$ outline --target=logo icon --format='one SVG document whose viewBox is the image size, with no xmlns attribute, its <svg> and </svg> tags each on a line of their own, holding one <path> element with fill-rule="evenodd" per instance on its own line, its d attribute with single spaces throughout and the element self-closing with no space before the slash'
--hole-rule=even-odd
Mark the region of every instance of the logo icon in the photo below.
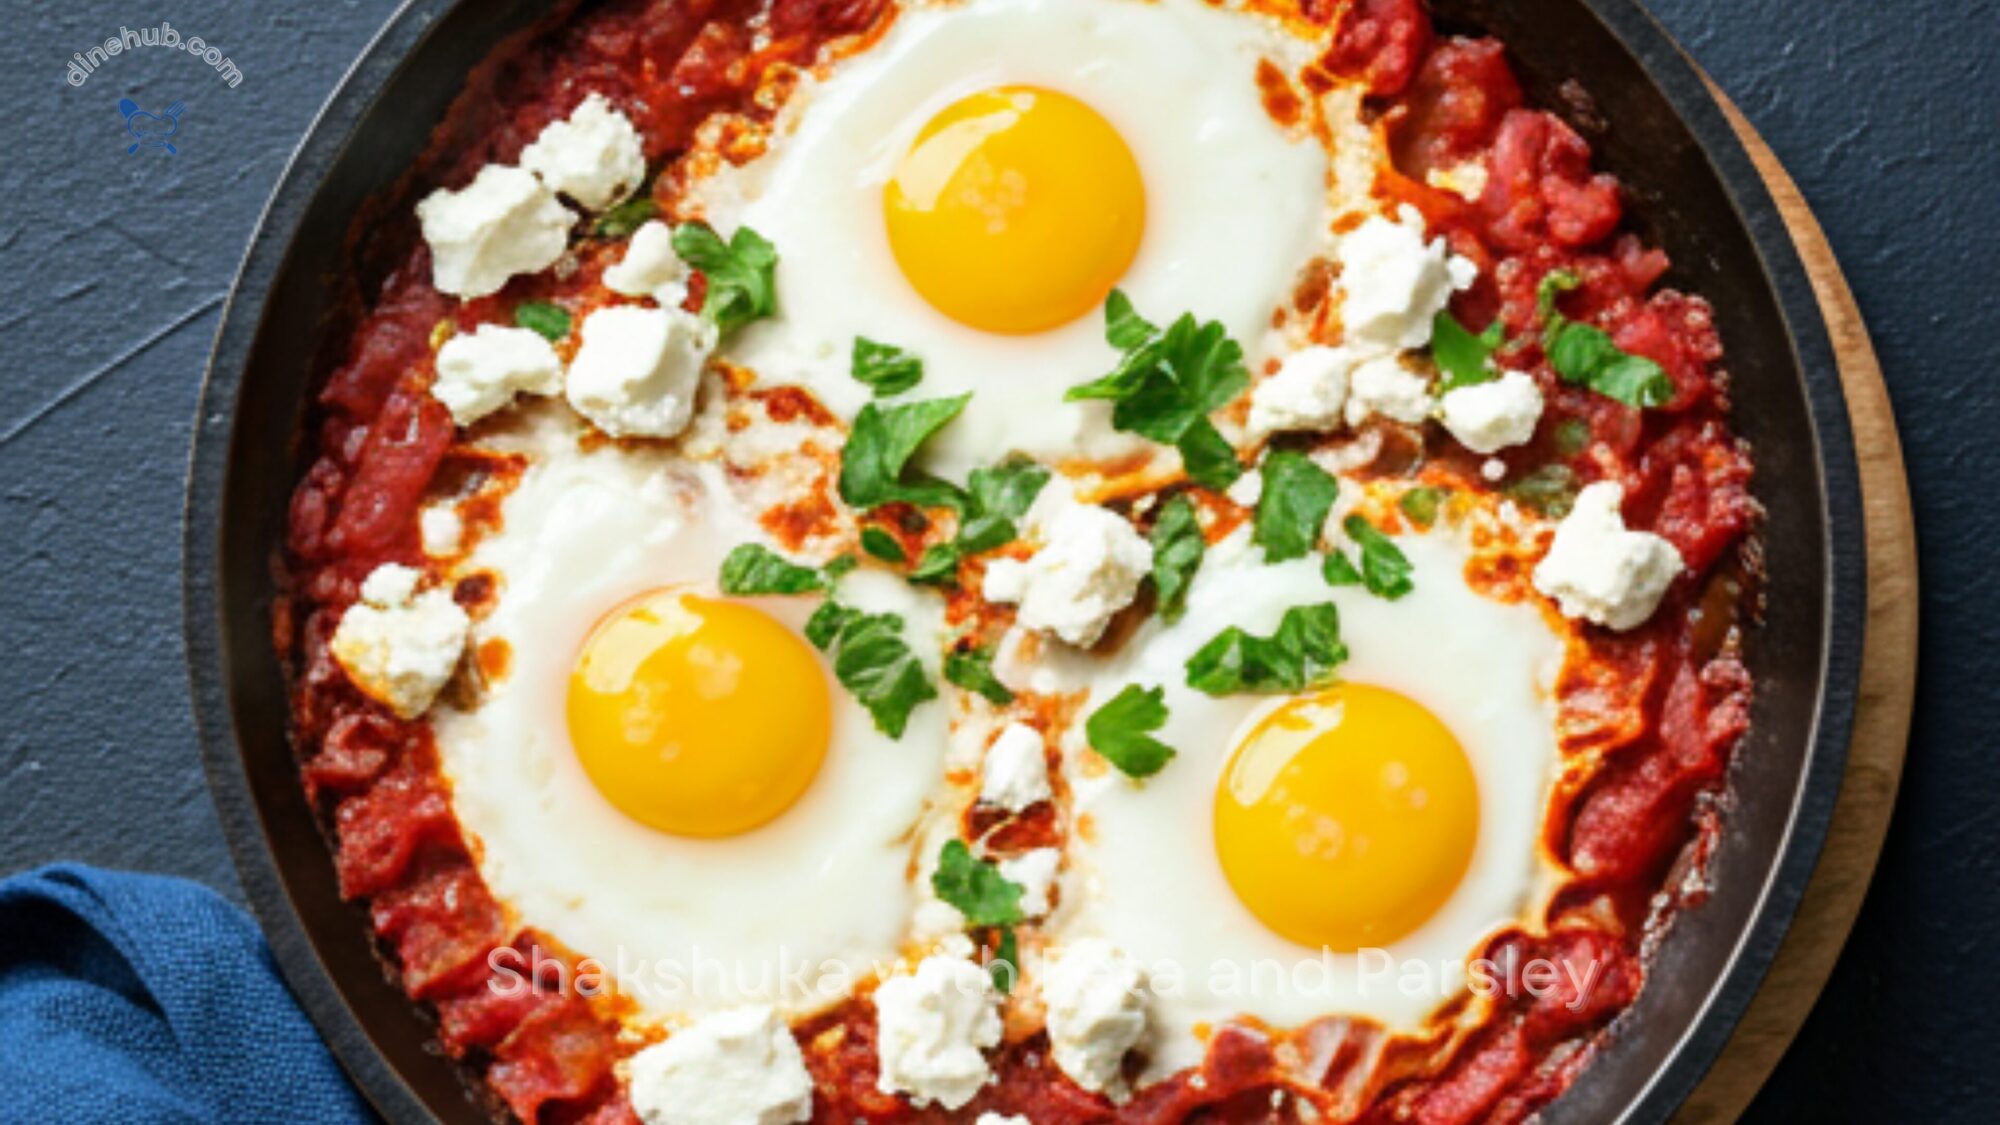
<svg viewBox="0 0 2000 1125">
<path fill-rule="evenodd" d="M 117 107 L 126 119 L 128 132 L 135 141 L 128 149 L 128 155 L 135 153 L 143 147 L 162 147 L 170 154 L 177 154 L 177 147 L 168 139 L 178 131 L 179 117 L 185 109 L 184 103 L 177 101 L 159 115 L 142 110 L 131 98 L 121 98 Z"/>
</svg>

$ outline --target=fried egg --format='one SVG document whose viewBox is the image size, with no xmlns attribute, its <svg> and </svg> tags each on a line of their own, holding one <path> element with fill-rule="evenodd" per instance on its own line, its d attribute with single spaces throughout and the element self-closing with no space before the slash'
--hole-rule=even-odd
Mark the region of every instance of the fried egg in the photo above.
<svg viewBox="0 0 2000 1125">
<path fill-rule="evenodd" d="M 443 771 L 489 888 L 517 917 L 608 969 L 649 1020 L 675 1019 L 756 1001 L 799 1015 L 838 999 L 870 966 L 895 960 L 911 908 L 909 835 L 924 816 L 948 740 L 943 707 L 919 707 L 899 741 L 882 734 L 801 633 L 815 599 L 723 597 L 715 586 L 722 558 L 733 545 L 766 540 L 719 463 L 612 445 L 578 448 L 578 423 L 553 409 L 535 416 L 513 443 L 533 459 L 504 505 L 502 526 L 478 543 L 463 569 L 497 577 L 498 601 L 475 629 L 475 645 L 507 647 L 505 674 L 489 676 L 476 709 L 439 708 L 432 718 Z M 849 574 L 839 588 L 843 604 L 903 616 L 908 641 L 935 679 L 944 630 L 938 598 L 880 571 Z M 838 981 L 819 973 L 831 961 L 844 967 Z M 812 975 L 786 980 L 784 973 L 803 964 Z"/>
<path fill-rule="evenodd" d="M 1285 1029 L 1333 1013 L 1371 1018 L 1392 1029 L 1413 1030 L 1466 983 L 1465 963 L 1489 933 L 1528 914 L 1553 881 L 1539 835 L 1557 755 L 1551 689 L 1564 644 L 1534 605 L 1496 602 L 1470 589 L 1462 578 L 1470 548 L 1462 530 L 1442 525 L 1393 540 L 1412 564 L 1413 591 L 1391 602 L 1355 586 L 1328 588 L 1318 556 L 1268 565 L 1244 527 L 1210 549 L 1190 589 L 1186 615 L 1173 624 L 1149 620 L 1095 676 L 1084 715 L 1130 684 L 1163 688 L 1170 718 L 1156 736 L 1178 752 L 1162 771 L 1140 782 L 1129 779 L 1089 751 L 1079 723 L 1064 744 L 1075 803 L 1069 881 L 1048 933 L 1054 946 L 1104 937 L 1149 967 L 1154 1028 L 1149 1079 L 1201 1061 L 1203 1032 L 1245 1016 Z M 1231 625 L 1268 637 L 1288 608 L 1332 601 L 1349 654 L 1333 686 L 1298 696 L 1213 698 L 1187 686 L 1187 658 Z"/>
<path fill-rule="evenodd" d="M 767 154 L 696 183 L 681 206 L 726 230 L 748 225 L 779 246 L 780 311 L 732 340 L 730 358 L 770 384 L 799 384 L 846 417 L 870 394 L 849 372 L 856 336 L 902 348 L 925 361 L 924 397 L 974 391 L 976 404 L 925 450 L 930 468 L 953 478 L 1017 451 L 1050 460 L 1103 460 L 1162 451 L 1111 427 L 1104 403 L 1062 404 L 1063 391 L 1114 366 L 1099 310 L 1115 285 L 1144 313 L 1218 320 L 1253 351 L 1301 268 L 1326 238 L 1329 154 L 1309 129 L 1280 127 L 1264 107 L 1256 73 L 1262 60 L 1295 74 L 1315 49 L 1275 20 L 1188 0 L 1075 4 L 1045 0 L 986 0 L 905 9 L 880 40 L 794 92 Z"/>
</svg>

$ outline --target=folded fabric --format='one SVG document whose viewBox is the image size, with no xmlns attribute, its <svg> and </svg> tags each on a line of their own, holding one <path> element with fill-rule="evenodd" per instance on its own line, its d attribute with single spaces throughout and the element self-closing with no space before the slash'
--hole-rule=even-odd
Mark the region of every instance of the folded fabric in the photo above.
<svg viewBox="0 0 2000 1125">
<path fill-rule="evenodd" d="M 374 1119 L 286 988 L 259 932 L 249 918 L 208 889 L 184 880 L 59 864 L 20 874 L 0 883 L 0 1122 L 366 1122 Z"/>
</svg>

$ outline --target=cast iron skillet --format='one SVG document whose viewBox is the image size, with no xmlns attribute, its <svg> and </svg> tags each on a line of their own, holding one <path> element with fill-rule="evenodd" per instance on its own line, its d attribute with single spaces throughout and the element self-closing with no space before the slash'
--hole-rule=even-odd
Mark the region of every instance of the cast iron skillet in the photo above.
<svg viewBox="0 0 2000 1125">
<path fill-rule="evenodd" d="M 1535 103 L 1560 109 L 1591 138 L 1601 162 L 1632 190 L 1631 211 L 1676 263 L 1671 282 L 1713 301 L 1734 376 L 1735 424 L 1757 449 L 1756 493 L 1767 508 L 1768 623 L 1753 634 L 1749 657 L 1758 685 L 1750 734 L 1738 757 L 1711 900 L 1681 916 L 1658 952 L 1642 997 L 1568 1094 L 1544 1114 L 1552 1122 L 1658 1121 L 1688 1094 L 1723 1045 L 1770 963 L 1817 857 L 1840 781 L 1854 700 L 1865 580 L 1857 481 L 1842 395 L 1818 308 L 1771 199 L 1695 70 L 1634 0 L 1433 0 L 1443 30 L 1489 31 L 1506 41 Z M 220 328 L 197 423 L 185 529 L 185 614 L 193 693 L 210 782 L 245 887 L 293 989 L 365 1094 L 393 1121 L 481 1118 L 453 1067 L 429 1046 L 430 1023 L 383 973 L 374 956 L 365 911 L 339 899 L 332 862 L 303 797 L 286 732 L 287 699 L 270 643 L 271 552 L 282 539 L 289 492 L 306 467 L 298 436 L 305 406 L 345 328 L 330 311 L 350 223 L 371 195 L 407 209 L 410 186 L 397 184 L 479 59 L 548 14 L 552 0 L 407 0 L 353 67 L 295 153 L 251 242 Z"/>
</svg>

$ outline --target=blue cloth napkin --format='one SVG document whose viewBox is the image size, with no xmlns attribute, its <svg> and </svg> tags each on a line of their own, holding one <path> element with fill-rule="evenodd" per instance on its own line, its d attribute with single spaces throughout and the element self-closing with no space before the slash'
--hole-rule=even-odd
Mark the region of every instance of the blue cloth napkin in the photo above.
<svg viewBox="0 0 2000 1125">
<path fill-rule="evenodd" d="M 11 1122 L 366 1122 L 374 1119 L 284 985 L 258 930 L 246 915 L 204 887 L 184 880 L 56 864 L 0 881 L 0 1120 Z"/>
</svg>

